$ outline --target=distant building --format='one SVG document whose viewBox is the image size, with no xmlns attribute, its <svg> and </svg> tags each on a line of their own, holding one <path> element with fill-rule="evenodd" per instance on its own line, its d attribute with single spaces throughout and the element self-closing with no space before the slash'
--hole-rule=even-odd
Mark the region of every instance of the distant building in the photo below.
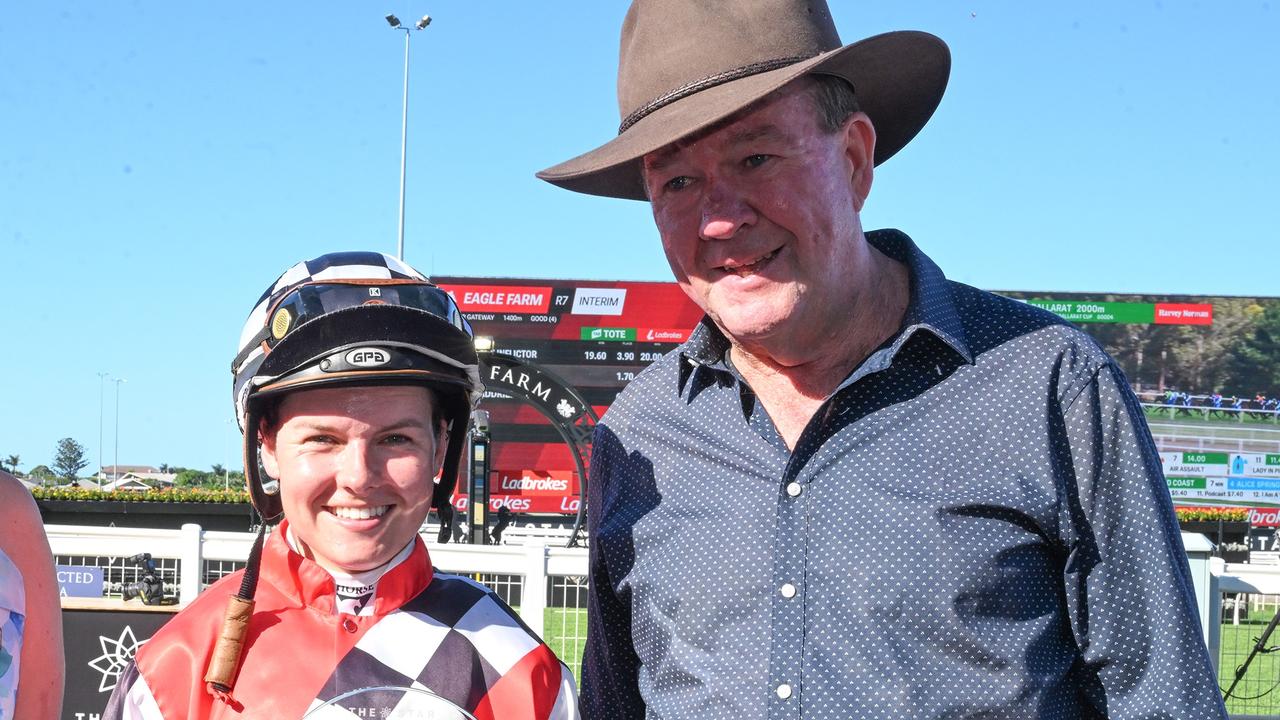
<svg viewBox="0 0 1280 720">
<path fill-rule="evenodd" d="M 127 490 L 142 491 L 172 487 L 177 475 L 173 473 L 162 473 L 158 471 L 150 472 L 134 472 L 130 471 L 125 473 L 118 479 L 103 483 L 100 489 L 105 491 L 112 490 Z"/>
<path fill-rule="evenodd" d="M 99 489 L 101 484 L 94 478 L 79 478 L 73 482 L 61 482 L 53 487 L 60 488 Z"/>
<path fill-rule="evenodd" d="M 160 474 L 160 469 L 152 466 L 134 465 L 114 465 L 110 466 L 103 466 L 100 470 L 97 476 L 101 482 L 107 482 L 119 480 L 128 474 Z"/>
</svg>

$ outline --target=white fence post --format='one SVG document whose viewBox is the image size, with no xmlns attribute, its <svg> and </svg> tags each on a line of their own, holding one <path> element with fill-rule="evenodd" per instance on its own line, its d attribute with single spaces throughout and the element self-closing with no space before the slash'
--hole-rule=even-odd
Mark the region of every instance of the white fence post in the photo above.
<svg viewBox="0 0 1280 720">
<path fill-rule="evenodd" d="M 194 600 L 202 588 L 203 564 L 203 532 L 200 524 L 186 523 L 181 526 L 180 549 L 181 571 L 179 589 L 179 602 L 185 605 Z"/>
<path fill-rule="evenodd" d="M 544 637 L 545 632 L 544 623 L 547 595 L 547 560 L 548 554 L 546 545 L 536 544 L 525 547 L 526 556 L 520 615 L 528 626 L 540 637 Z"/>
</svg>

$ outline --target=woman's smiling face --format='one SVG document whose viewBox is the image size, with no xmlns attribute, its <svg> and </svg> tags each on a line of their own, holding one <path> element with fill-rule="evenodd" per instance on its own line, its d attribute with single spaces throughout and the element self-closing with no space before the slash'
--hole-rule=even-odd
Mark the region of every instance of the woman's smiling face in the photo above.
<svg viewBox="0 0 1280 720">
<path fill-rule="evenodd" d="M 364 571 L 386 563 L 415 536 L 430 510 L 435 478 L 444 460 L 446 432 L 433 422 L 435 396 L 427 388 L 416 386 L 329 387 L 286 394 L 278 408 L 275 427 L 262 430 L 262 460 L 268 475 L 278 479 L 285 516 L 305 555 L 324 567 L 349 573 Z"/>
</svg>

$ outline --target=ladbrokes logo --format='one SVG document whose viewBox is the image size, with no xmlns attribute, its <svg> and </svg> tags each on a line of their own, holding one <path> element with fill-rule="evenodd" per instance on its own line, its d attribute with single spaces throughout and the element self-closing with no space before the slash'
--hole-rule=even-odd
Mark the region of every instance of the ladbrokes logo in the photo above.
<svg viewBox="0 0 1280 720">
<path fill-rule="evenodd" d="M 1275 527 L 1280 526 L 1280 508 L 1249 508 L 1249 518 L 1250 524 L 1256 527 Z"/>
<path fill-rule="evenodd" d="M 549 309 L 552 291 L 551 287 L 480 285 L 442 285 L 441 287 L 454 298 L 462 312 L 545 313 Z"/>
<path fill-rule="evenodd" d="M 688 339 L 690 333 L 688 330 L 656 328 L 641 328 L 638 335 L 638 339 L 648 342 L 662 342 L 681 343 Z"/>
<path fill-rule="evenodd" d="M 500 489 L 504 491 L 523 491 L 527 490 L 538 491 L 549 491 L 562 492 L 568 489 L 568 480 L 555 478 L 546 478 L 525 476 L 521 477 L 513 477 L 503 476 L 500 483 Z"/>
<path fill-rule="evenodd" d="M 504 507 L 517 512 L 528 512 L 531 508 L 532 503 L 531 498 L 512 496 L 500 496 L 491 498 L 489 502 L 489 511 L 496 512 L 499 508 Z M 469 504 L 467 496 L 459 496 L 453 500 L 453 504 L 457 510 L 465 512 Z"/>
</svg>

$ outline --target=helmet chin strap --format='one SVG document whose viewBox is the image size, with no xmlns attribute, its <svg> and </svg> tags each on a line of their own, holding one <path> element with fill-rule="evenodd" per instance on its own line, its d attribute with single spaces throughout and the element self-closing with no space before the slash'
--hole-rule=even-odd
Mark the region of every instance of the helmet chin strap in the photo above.
<svg viewBox="0 0 1280 720">
<path fill-rule="evenodd" d="M 260 461 L 259 446 L 257 436 L 262 417 L 261 411 L 251 404 L 246 410 L 244 440 L 244 458 L 246 481 L 252 502 L 264 523 L 275 524 L 282 518 L 283 511 L 279 496 L 279 482 L 273 478 L 265 478 Z M 274 487 L 270 488 L 266 487 L 269 481 Z"/>
<path fill-rule="evenodd" d="M 432 506 L 436 511 L 441 523 L 441 529 L 437 538 L 438 542 L 442 544 L 447 543 L 451 537 L 452 521 L 455 512 L 448 499 L 457 486 L 458 473 L 468 433 L 470 416 L 470 406 L 463 398 L 451 399 L 447 414 L 450 419 L 449 436 L 439 482 L 433 490 Z"/>
</svg>

